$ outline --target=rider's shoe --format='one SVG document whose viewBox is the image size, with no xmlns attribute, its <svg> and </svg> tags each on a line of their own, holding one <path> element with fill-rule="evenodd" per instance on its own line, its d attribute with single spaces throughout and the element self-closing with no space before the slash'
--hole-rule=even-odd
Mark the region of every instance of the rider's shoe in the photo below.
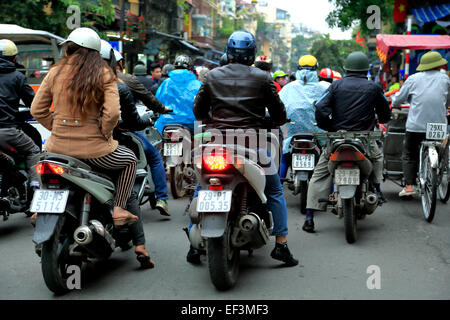
<svg viewBox="0 0 450 320">
<path fill-rule="evenodd" d="M 314 222 L 312 218 L 308 219 L 306 219 L 302 228 L 305 232 L 312 233 L 314 233 Z"/>
<path fill-rule="evenodd" d="M 159 210 L 161 215 L 166 216 L 170 216 L 168 205 L 168 204 L 167 200 L 162 199 L 158 199 L 156 205 L 156 209 L 158 209 Z"/>
<path fill-rule="evenodd" d="M 382 192 L 381 191 L 377 191 L 376 193 L 378 198 L 378 204 L 381 205 L 384 203 L 388 202 L 387 201 Z"/>
<path fill-rule="evenodd" d="M 406 197 L 415 195 L 417 193 L 414 189 L 413 186 L 405 186 L 399 193 L 399 197 Z"/>
<path fill-rule="evenodd" d="M 201 264 L 200 255 L 207 253 L 203 250 L 200 250 L 196 249 L 191 245 L 188 253 L 186 259 L 189 263 L 196 264 Z"/>
<path fill-rule="evenodd" d="M 287 242 L 283 243 L 276 243 L 275 247 L 272 251 L 270 256 L 274 259 L 279 260 L 285 263 L 285 266 L 294 266 L 298 265 L 298 260 L 294 258 L 289 249 L 287 245 Z"/>
</svg>

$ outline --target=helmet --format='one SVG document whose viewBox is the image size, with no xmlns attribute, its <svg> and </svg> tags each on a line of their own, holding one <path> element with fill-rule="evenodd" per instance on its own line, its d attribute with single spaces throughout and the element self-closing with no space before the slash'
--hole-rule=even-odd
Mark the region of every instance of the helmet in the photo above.
<svg viewBox="0 0 450 320">
<path fill-rule="evenodd" d="M 337 71 L 333 71 L 333 79 L 337 80 L 342 79 L 342 75 Z"/>
<path fill-rule="evenodd" d="M 273 75 L 273 78 L 274 80 L 279 77 L 286 77 L 287 75 L 287 74 L 280 70 L 276 71 Z"/>
<path fill-rule="evenodd" d="M 228 57 L 226 53 L 222 55 L 219 62 L 220 66 L 223 66 L 228 64 Z"/>
<path fill-rule="evenodd" d="M 347 58 L 345 63 L 344 70 L 346 71 L 363 72 L 367 72 L 369 69 L 369 61 L 367 55 L 362 52 L 358 51 L 355 52 L 351 53 L 350 53 Z"/>
<path fill-rule="evenodd" d="M 14 56 L 18 54 L 18 50 L 14 42 L 10 40 L 6 39 L 1 39 L 0 42 L 0 56 Z"/>
<path fill-rule="evenodd" d="M 227 45 L 227 52 L 228 58 L 235 62 L 250 65 L 252 64 L 255 58 L 256 50 L 256 41 L 254 35 L 247 31 L 239 30 L 241 31 L 236 31 L 229 37 Z"/>
<path fill-rule="evenodd" d="M 102 39 L 101 42 L 101 46 L 100 53 L 103 59 L 108 60 L 110 60 L 112 55 L 111 52 L 113 49 L 111 45 L 106 41 Z"/>
<path fill-rule="evenodd" d="M 333 79 L 333 71 L 329 68 L 324 68 L 320 70 L 319 75 L 320 78 L 329 79 Z"/>
<path fill-rule="evenodd" d="M 138 76 L 146 76 L 147 74 L 147 70 L 145 66 L 141 64 L 139 64 L 135 66 L 133 70 L 133 75 Z"/>
<path fill-rule="evenodd" d="M 272 62 L 270 58 L 266 56 L 258 56 L 255 61 L 255 67 L 256 67 L 262 70 L 269 71 L 272 67 Z"/>
<path fill-rule="evenodd" d="M 120 52 L 114 49 L 114 55 L 117 62 L 120 62 L 118 61 L 123 60 L 123 57 Z"/>
<path fill-rule="evenodd" d="M 443 58 L 439 52 L 435 51 L 430 51 L 426 53 L 421 57 L 419 66 L 417 67 L 417 71 L 422 71 L 431 70 L 436 68 L 447 64 L 447 60 Z"/>
<path fill-rule="evenodd" d="M 164 76 L 168 76 L 168 73 L 173 70 L 175 69 L 174 65 L 170 64 L 167 64 L 163 66 L 162 71 L 162 75 Z"/>
<path fill-rule="evenodd" d="M 317 69 L 319 65 L 317 60 L 314 56 L 310 55 L 305 55 L 301 57 L 298 62 L 298 69 L 300 70 L 304 69 L 311 70 L 317 70 Z"/>
<path fill-rule="evenodd" d="M 101 40 L 97 33 L 93 30 L 89 28 L 82 27 L 74 30 L 70 33 L 68 37 L 65 41 L 61 43 L 61 45 L 66 43 L 70 41 L 82 47 L 94 50 L 100 52 L 101 48 Z"/>
<path fill-rule="evenodd" d="M 189 56 L 185 55 L 180 55 L 175 59 L 174 66 L 177 69 L 185 69 L 192 70 L 193 66 L 193 62 L 191 58 Z"/>
</svg>

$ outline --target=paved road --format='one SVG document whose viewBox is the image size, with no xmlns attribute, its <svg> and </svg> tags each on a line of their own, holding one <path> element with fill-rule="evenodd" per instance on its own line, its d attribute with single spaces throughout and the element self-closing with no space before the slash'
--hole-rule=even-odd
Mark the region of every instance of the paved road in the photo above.
<svg viewBox="0 0 450 320">
<path fill-rule="evenodd" d="M 344 239 L 343 222 L 330 213 L 319 213 L 316 218 L 316 234 L 307 234 L 301 230 L 303 219 L 297 208 L 298 199 L 287 192 L 289 216 L 289 245 L 291 250 L 300 261 L 300 265 L 293 268 L 279 268 L 279 263 L 268 256 L 274 243 L 255 251 L 253 258 L 248 258 L 246 253 L 242 253 L 240 278 L 235 288 L 227 292 L 218 292 L 210 282 L 207 265 L 195 266 L 188 264 L 185 259 L 188 248 L 186 236 L 181 229 L 188 221 L 188 217 L 182 215 L 187 200 L 170 200 L 173 217 L 168 219 L 144 207 L 145 229 L 151 254 L 157 265 L 153 270 L 139 270 L 132 250 L 125 252 L 118 251 L 106 262 L 88 265 L 84 277 L 82 290 L 71 292 L 61 297 L 55 297 L 46 287 L 42 278 L 39 259 L 34 253 L 32 242 L 33 229 L 23 214 L 15 215 L 5 222 L 0 221 L 0 299 L 257 299 L 450 299 L 450 205 L 438 204 L 436 216 L 432 224 L 427 223 L 422 217 L 419 200 L 402 201 L 397 198 L 398 187 L 387 181 L 383 186 L 389 202 L 369 217 L 359 223 L 357 243 L 350 245 Z M 366 282 L 369 276 L 366 269 L 372 265 L 379 266 L 381 274 L 381 289 L 368 290 Z"/>
</svg>

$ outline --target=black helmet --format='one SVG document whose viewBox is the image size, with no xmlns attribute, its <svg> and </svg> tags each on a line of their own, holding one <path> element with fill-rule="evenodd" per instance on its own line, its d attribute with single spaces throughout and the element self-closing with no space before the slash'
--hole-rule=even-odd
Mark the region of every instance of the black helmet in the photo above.
<svg viewBox="0 0 450 320">
<path fill-rule="evenodd" d="M 346 60 L 344 68 L 345 71 L 356 72 L 362 72 L 367 71 L 370 69 L 369 65 L 369 61 L 367 55 L 362 52 L 358 51 L 349 54 Z"/>
<path fill-rule="evenodd" d="M 222 55 L 219 62 L 220 66 L 223 66 L 228 64 L 228 57 L 226 53 Z"/>
<path fill-rule="evenodd" d="M 174 65 L 170 64 L 167 64 L 163 66 L 162 71 L 162 75 L 164 76 L 168 76 L 168 73 L 173 70 L 175 69 Z"/>
<path fill-rule="evenodd" d="M 192 70 L 193 68 L 193 61 L 189 56 L 185 55 L 179 55 L 175 60 L 174 65 L 175 69 L 185 69 Z"/>
</svg>

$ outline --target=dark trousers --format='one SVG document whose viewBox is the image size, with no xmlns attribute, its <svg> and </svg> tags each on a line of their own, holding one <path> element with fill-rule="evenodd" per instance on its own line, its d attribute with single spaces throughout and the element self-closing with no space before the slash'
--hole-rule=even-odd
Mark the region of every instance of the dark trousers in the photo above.
<svg viewBox="0 0 450 320">
<path fill-rule="evenodd" d="M 419 165 L 420 149 L 421 142 L 426 139 L 426 134 L 424 133 L 410 132 L 406 131 L 404 141 L 402 162 L 403 160 L 403 172 L 406 184 L 407 185 L 415 185 L 416 183 L 417 174 Z"/>
</svg>

